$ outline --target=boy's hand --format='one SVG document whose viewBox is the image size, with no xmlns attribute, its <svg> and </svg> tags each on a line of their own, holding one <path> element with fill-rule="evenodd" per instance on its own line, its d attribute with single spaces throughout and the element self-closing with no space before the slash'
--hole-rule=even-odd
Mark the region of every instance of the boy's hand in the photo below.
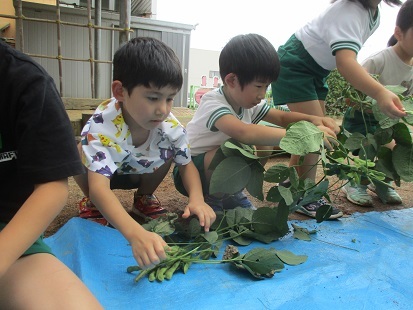
<svg viewBox="0 0 413 310">
<path fill-rule="evenodd" d="M 205 232 L 208 232 L 210 227 L 216 219 L 216 215 L 213 209 L 207 204 L 202 200 L 197 202 L 193 202 L 189 201 L 188 205 L 186 207 L 182 216 L 184 218 L 188 218 L 191 214 L 195 214 L 198 218 L 201 226 L 204 227 Z"/>
<path fill-rule="evenodd" d="M 332 144 L 336 145 L 338 144 L 337 141 L 334 140 L 337 139 L 336 135 L 334 131 L 328 127 L 322 125 L 318 125 L 320 126 L 316 126 L 324 133 L 324 139 L 323 137 L 325 147 L 330 150 L 334 149 L 333 148 Z"/>
<path fill-rule="evenodd" d="M 329 117 L 316 117 L 316 118 L 312 123 L 317 126 L 322 126 L 330 128 L 335 134 L 339 133 L 340 132 L 340 128 L 334 119 L 333 119 Z"/>
<path fill-rule="evenodd" d="M 146 269 L 151 268 L 158 264 L 166 258 L 165 247 L 167 247 L 167 243 L 163 239 L 162 237 L 155 233 L 144 230 L 139 232 L 139 236 L 135 238 L 131 243 L 132 249 L 133 254 L 137 262 L 142 269 Z"/>
<path fill-rule="evenodd" d="M 392 92 L 386 89 L 383 90 L 383 91 L 379 93 L 377 97 L 376 96 L 377 103 L 381 111 L 387 116 L 394 119 L 396 118 L 400 118 L 406 116 L 406 113 L 402 103 L 401 102 L 397 95 L 396 95 Z"/>
</svg>

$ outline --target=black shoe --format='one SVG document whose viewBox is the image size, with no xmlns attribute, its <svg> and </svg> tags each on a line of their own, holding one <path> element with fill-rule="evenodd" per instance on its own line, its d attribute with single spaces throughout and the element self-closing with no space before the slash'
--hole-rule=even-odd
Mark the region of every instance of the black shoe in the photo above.
<svg viewBox="0 0 413 310">
<path fill-rule="evenodd" d="M 316 218 L 316 213 L 319 207 L 320 207 L 327 204 L 331 206 L 332 208 L 332 213 L 329 218 L 330 219 L 336 219 L 342 217 L 343 215 L 342 211 L 341 211 L 327 202 L 324 198 L 322 198 L 318 200 L 318 201 L 310 203 L 300 207 L 296 212 L 299 213 L 306 215 L 313 218 Z"/>
</svg>

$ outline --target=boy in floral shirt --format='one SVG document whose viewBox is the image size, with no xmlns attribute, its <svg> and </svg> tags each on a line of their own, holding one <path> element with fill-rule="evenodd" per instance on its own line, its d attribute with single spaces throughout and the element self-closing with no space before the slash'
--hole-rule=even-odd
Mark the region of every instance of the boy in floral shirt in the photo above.
<svg viewBox="0 0 413 310">
<path fill-rule="evenodd" d="M 151 38 L 134 38 L 124 45 L 116 52 L 113 62 L 114 69 L 112 87 L 113 98 L 101 103 L 82 131 L 82 140 L 80 144 L 83 163 L 87 169 L 87 173 L 76 177 L 76 181 L 86 197 L 80 202 L 80 216 L 106 224 L 107 220 L 124 235 L 131 245 L 134 256 L 140 266 L 145 267 L 159 263 L 165 256 L 164 248 L 166 244 L 159 235 L 147 231 L 128 214 L 112 190 L 137 188 L 133 205 L 132 212 L 143 217 L 156 218 L 167 213 L 153 193 L 165 177 L 174 161 L 184 179 L 184 185 L 189 194 L 189 200 L 182 217 L 186 218 L 193 214 L 197 215 L 202 226 L 208 231 L 215 218 L 215 212 L 204 202 L 199 174 L 192 161 L 185 130 L 176 118 L 170 113 L 175 96 L 181 88 L 183 80 L 179 61 L 173 51 L 161 41 Z"/>
</svg>

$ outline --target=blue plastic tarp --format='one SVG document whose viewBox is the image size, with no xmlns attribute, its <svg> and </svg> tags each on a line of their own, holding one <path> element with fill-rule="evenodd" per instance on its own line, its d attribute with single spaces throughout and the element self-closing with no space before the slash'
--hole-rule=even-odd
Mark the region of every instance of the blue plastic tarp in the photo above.
<svg viewBox="0 0 413 310">
<path fill-rule="evenodd" d="M 313 220 L 289 222 L 305 228 L 317 230 L 310 241 L 297 240 L 290 234 L 281 240 L 268 244 L 254 242 L 247 247 L 238 246 L 241 255 L 256 247 L 271 248 L 290 251 L 298 255 L 307 255 L 309 260 L 298 266 L 287 266 L 272 278 L 261 280 L 254 279 L 249 273 L 236 270 L 234 266 L 227 264 L 193 264 L 185 275 L 180 271 L 174 274 L 173 279 L 150 283 L 146 278 L 134 283 L 135 273 L 131 274 L 126 272 L 127 267 L 136 264 L 127 241 L 117 230 L 77 218 L 71 219 L 54 235 L 45 239 L 56 255 L 60 259 L 79 276 L 101 302 L 106 309 L 301 309 L 413 309 L 413 248 L 412 244 L 413 232 L 413 209 L 404 209 L 385 212 L 370 212 L 362 214 L 357 213 L 337 221 L 328 221 L 318 224 Z M 224 245 L 221 250 L 221 259 L 224 249 Z"/>
</svg>

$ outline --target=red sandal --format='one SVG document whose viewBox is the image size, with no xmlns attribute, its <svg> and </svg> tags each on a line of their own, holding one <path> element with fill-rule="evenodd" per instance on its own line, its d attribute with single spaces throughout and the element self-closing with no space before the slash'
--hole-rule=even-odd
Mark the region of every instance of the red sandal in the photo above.
<svg viewBox="0 0 413 310">
<path fill-rule="evenodd" d="M 155 219 L 161 216 L 166 216 L 167 210 L 162 207 L 159 201 L 156 196 L 152 194 L 144 195 L 139 195 L 135 192 L 134 198 L 134 202 L 132 208 L 132 212 L 137 215 L 144 218 L 150 218 Z"/>
<path fill-rule="evenodd" d="M 103 216 L 99 210 L 95 207 L 88 197 L 84 197 L 79 203 L 78 210 L 79 208 L 79 217 L 85 219 L 98 223 L 104 226 L 108 226 L 108 222 Z"/>
</svg>

